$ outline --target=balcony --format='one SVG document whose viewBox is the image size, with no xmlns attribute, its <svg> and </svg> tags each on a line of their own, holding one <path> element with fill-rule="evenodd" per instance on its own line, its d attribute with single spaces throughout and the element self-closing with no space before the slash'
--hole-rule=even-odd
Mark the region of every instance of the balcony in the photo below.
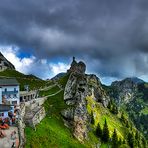
<svg viewBox="0 0 148 148">
<path fill-rule="evenodd" d="M 2 95 L 13 95 L 18 93 L 18 91 L 4 91 L 3 90 Z"/>
</svg>

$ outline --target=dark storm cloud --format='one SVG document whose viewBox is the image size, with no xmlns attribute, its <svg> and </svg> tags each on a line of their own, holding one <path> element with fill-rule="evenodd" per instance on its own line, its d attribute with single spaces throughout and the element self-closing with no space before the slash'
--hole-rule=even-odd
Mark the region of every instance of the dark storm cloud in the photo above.
<svg viewBox="0 0 148 148">
<path fill-rule="evenodd" d="M 17 45 L 22 51 L 29 52 L 30 48 L 32 53 L 39 58 L 55 58 L 60 56 L 68 58 L 74 55 L 86 61 L 88 65 L 88 70 L 99 74 L 103 76 L 121 77 L 147 75 L 148 73 L 148 21 L 148 4 L 147 0 L 80 0 L 27 0 L 23 1 L 13 0 L 1 0 L 0 7 L 0 44 L 11 45 Z"/>
</svg>

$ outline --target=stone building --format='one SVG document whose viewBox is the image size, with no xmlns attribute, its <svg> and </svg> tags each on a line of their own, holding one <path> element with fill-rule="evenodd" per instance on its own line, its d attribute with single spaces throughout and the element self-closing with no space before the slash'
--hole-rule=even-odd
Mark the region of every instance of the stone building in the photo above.
<svg viewBox="0 0 148 148">
<path fill-rule="evenodd" d="M 27 102 L 33 100 L 38 97 L 38 92 L 36 91 L 20 91 L 20 102 Z"/>
</svg>

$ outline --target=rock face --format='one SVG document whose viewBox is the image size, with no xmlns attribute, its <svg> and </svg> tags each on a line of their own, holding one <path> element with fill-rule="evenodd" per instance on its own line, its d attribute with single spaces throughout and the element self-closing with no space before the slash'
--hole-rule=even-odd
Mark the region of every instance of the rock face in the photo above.
<svg viewBox="0 0 148 148">
<path fill-rule="evenodd" d="M 94 99 L 97 101 L 102 102 L 103 106 L 107 106 L 109 99 L 105 94 L 101 86 L 100 80 L 94 75 L 86 75 L 85 73 L 86 67 L 84 63 L 82 62 L 77 63 L 75 60 L 75 58 L 73 58 L 73 63 L 72 61 L 71 67 L 68 71 L 68 72 L 70 75 L 70 76 L 66 85 L 64 93 L 64 100 L 69 107 L 61 112 L 64 118 L 65 122 L 65 124 L 73 129 L 73 134 L 78 140 L 82 142 L 88 137 L 87 134 L 90 121 L 90 116 L 88 113 L 87 108 L 87 104 L 86 97 L 89 96 L 94 95 Z"/>
<path fill-rule="evenodd" d="M 81 141 L 82 141 L 87 138 L 87 131 L 88 115 L 86 107 L 86 99 L 85 99 L 88 93 L 87 80 L 85 75 L 84 74 L 72 73 L 71 74 L 67 83 L 64 94 L 64 99 L 66 103 L 66 104 L 70 106 L 68 109 L 63 111 L 62 114 L 63 115 L 65 119 L 69 121 L 67 124 L 69 125 L 67 126 L 72 126 L 73 128 L 73 133 L 76 138 Z"/>
<path fill-rule="evenodd" d="M 136 91 L 137 93 L 137 88 L 138 84 L 143 82 L 143 81 L 137 78 L 127 78 L 121 81 L 116 81 L 111 84 L 111 86 L 115 89 L 117 94 L 116 99 L 117 103 L 121 104 L 122 103 L 128 103 L 130 101 L 134 98 Z"/>
<path fill-rule="evenodd" d="M 105 108 L 106 106 L 107 108 L 108 103 L 110 99 L 108 95 L 107 97 L 105 90 L 102 88 L 100 80 L 96 75 L 92 74 L 91 75 L 87 75 L 87 84 L 89 87 L 89 96 L 92 95 L 94 96 L 94 98 L 97 102 L 101 102 Z"/>
<path fill-rule="evenodd" d="M 2 54 L 0 51 L 0 71 L 2 71 L 6 69 L 15 69 L 14 65 L 9 62 Z"/>
<path fill-rule="evenodd" d="M 81 74 L 85 74 L 86 67 L 85 62 L 84 64 L 81 60 L 79 63 L 76 62 L 75 57 L 73 57 L 73 61 L 72 61 L 70 69 L 66 72 L 71 73 L 73 72 Z"/>
</svg>

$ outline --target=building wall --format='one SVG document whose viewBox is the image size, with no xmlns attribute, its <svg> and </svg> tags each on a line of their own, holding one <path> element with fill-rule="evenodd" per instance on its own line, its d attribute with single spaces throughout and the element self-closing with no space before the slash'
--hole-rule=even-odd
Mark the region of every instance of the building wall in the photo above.
<svg viewBox="0 0 148 148">
<path fill-rule="evenodd" d="M 2 118 L 3 119 L 8 117 L 8 112 L 4 111 L 6 112 L 1 112 L 0 113 L 0 118 Z M 3 116 L 1 116 L 2 113 L 5 115 Z"/>
<path fill-rule="evenodd" d="M 28 91 L 30 92 L 26 91 L 20 91 L 20 102 L 27 102 L 33 100 L 37 97 L 37 91 Z"/>
<path fill-rule="evenodd" d="M 18 106 L 20 102 L 19 97 L 20 99 L 19 90 L 19 86 L 3 86 L 2 89 L 2 94 L 10 104 L 14 104 L 12 103 L 16 101 Z M 17 92 L 15 97 L 14 91 L 15 93 L 14 89 L 16 89 Z M 7 91 L 4 90 L 7 89 Z"/>
<path fill-rule="evenodd" d="M 29 117 L 25 117 L 24 119 L 26 124 L 34 128 L 35 126 L 36 125 L 41 122 L 41 121 L 46 115 L 45 109 L 46 108 L 42 107 L 34 114 L 33 113 L 31 118 Z"/>
<path fill-rule="evenodd" d="M 0 87 L 0 104 L 2 104 L 2 89 Z"/>
</svg>

